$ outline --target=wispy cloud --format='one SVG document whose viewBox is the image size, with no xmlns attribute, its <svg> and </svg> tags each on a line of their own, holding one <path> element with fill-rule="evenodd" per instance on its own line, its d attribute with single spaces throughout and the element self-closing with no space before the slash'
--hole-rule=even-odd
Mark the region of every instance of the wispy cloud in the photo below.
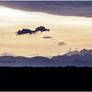
<svg viewBox="0 0 92 92">
<path fill-rule="evenodd" d="M 58 46 L 62 46 L 67 44 L 64 42 L 60 42 L 59 41 Z"/>
<path fill-rule="evenodd" d="M 50 39 L 54 37 L 49 36 L 45 36 L 41 38 L 46 39 Z"/>
</svg>

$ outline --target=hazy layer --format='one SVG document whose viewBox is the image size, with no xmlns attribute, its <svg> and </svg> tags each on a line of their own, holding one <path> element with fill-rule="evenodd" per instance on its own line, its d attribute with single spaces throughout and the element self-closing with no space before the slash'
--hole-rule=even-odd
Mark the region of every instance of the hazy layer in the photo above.
<svg viewBox="0 0 92 92">
<path fill-rule="evenodd" d="M 81 17 L 73 16 L 61 16 L 48 14 L 40 12 L 27 12 L 25 11 L 8 8 L 1 6 L 0 7 L 0 53 L 6 53 L 4 52 L 10 53 L 15 55 L 32 56 L 40 55 L 45 56 L 49 56 L 61 54 L 65 53 L 69 48 L 76 49 L 88 48 L 92 49 L 92 44 L 91 42 L 92 38 L 91 33 L 92 35 L 92 18 Z M 17 31 L 23 28 L 28 28 L 34 30 L 34 29 L 39 26 L 45 26 L 45 27 L 50 29 L 50 31 L 49 32 L 39 33 L 31 35 L 20 35 L 22 36 L 16 35 L 16 33 Z M 47 39 L 43 39 L 44 36 L 50 36 L 53 38 Z M 61 43 L 65 43 L 66 44 L 63 44 Z"/>
</svg>

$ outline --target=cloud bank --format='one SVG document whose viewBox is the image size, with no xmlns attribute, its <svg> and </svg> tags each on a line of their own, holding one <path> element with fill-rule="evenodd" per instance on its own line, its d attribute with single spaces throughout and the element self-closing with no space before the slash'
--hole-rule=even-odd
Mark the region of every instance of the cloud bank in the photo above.
<svg viewBox="0 0 92 92">
<path fill-rule="evenodd" d="M 14 1 L 7 2 L 9 1 L 4 2 L 6 1 L 2 2 L 4 1 L 0 2 L 0 6 L 1 5 L 17 9 L 19 9 L 27 11 L 31 11 L 44 12 L 54 14 L 68 16 L 81 16 L 88 17 L 92 17 L 92 2 L 90 1 L 80 1 L 82 2 L 78 1 L 45 1 L 47 2 L 41 1 L 35 1 L 37 2 L 29 1 L 24 2 L 26 1 L 19 2 L 17 1 L 12 2 Z"/>
</svg>

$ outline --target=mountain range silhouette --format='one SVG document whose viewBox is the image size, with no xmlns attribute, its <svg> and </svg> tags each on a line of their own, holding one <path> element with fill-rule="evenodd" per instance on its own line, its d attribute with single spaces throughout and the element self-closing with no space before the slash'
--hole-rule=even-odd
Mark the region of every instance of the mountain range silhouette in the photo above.
<svg viewBox="0 0 92 92">
<path fill-rule="evenodd" d="M 78 51 L 71 51 L 63 55 L 54 56 L 50 58 L 39 56 L 34 57 L 30 58 L 19 56 L 0 56 L 0 66 L 7 66 L 16 67 L 14 66 L 19 67 L 23 67 L 25 66 L 30 67 L 28 66 L 37 67 L 49 67 L 53 66 L 57 67 L 64 66 L 85 66 L 92 67 L 92 50 L 82 49 L 84 50 Z"/>
</svg>

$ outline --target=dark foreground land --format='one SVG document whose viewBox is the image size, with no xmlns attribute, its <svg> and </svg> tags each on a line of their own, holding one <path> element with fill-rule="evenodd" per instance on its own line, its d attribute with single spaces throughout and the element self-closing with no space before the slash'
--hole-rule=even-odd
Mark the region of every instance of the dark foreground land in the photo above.
<svg viewBox="0 0 92 92">
<path fill-rule="evenodd" d="M 53 67 L 47 68 L 49 67 L 40 68 L 36 68 L 28 67 L 30 68 L 24 67 L 18 68 L 10 67 L 12 68 L 6 67 L 1 67 L 0 70 L 0 90 L 9 90 L 7 91 L 12 90 L 40 90 L 38 91 L 42 90 L 46 91 L 47 90 L 53 90 L 51 91 L 58 90 L 84 90 L 82 91 L 87 90 L 92 90 L 92 68 L 82 67 L 83 68 L 79 67 L 80 68 L 72 67 L 62 67 L 62 68 L 60 67 L 56 68 L 58 67 Z"/>
</svg>

